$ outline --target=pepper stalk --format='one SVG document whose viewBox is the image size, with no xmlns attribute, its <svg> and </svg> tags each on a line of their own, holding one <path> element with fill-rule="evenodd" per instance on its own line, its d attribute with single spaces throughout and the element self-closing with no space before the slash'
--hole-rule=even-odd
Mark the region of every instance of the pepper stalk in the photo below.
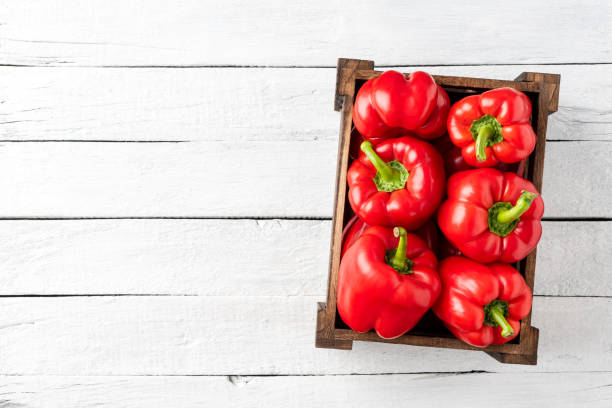
<svg viewBox="0 0 612 408">
<path fill-rule="evenodd" d="M 511 233 L 518 224 L 521 216 L 529 209 L 533 201 L 537 196 L 537 194 L 524 190 L 521 193 L 514 206 L 508 202 L 497 202 L 488 210 L 488 222 L 490 231 L 500 236 L 504 237 Z"/>
<path fill-rule="evenodd" d="M 530 207 L 533 201 L 537 196 L 537 194 L 523 190 L 516 203 L 512 208 L 505 210 L 500 211 L 497 215 L 497 219 L 500 223 L 507 224 L 519 219 L 521 215 L 525 213 Z"/>
<path fill-rule="evenodd" d="M 476 156 L 477 160 L 481 162 L 486 160 L 487 158 L 485 149 L 491 139 L 495 135 L 495 131 L 492 126 L 488 126 L 484 125 L 479 129 L 475 144 L 476 150 Z"/>
<path fill-rule="evenodd" d="M 360 148 L 368 158 L 377 171 L 377 172 L 373 180 L 376 186 L 379 191 L 390 192 L 404 188 L 409 175 L 408 171 L 405 168 L 399 161 L 393 160 L 389 162 L 385 162 L 374 150 L 372 143 L 368 141 L 364 141 L 360 146 Z"/>
<path fill-rule="evenodd" d="M 485 322 L 483 323 L 493 326 L 498 326 L 502 328 L 501 334 L 504 338 L 508 337 L 514 334 L 514 330 L 505 318 L 508 316 L 508 303 L 504 301 L 500 300 L 495 300 L 485 306 Z"/>
<path fill-rule="evenodd" d="M 502 126 L 496 118 L 490 115 L 486 114 L 480 118 L 473 121 L 470 130 L 475 141 L 476 159 L 481 162 L 487 160 L 486 151 L 486 147 L 499 143 L 503 141 L 502 130 Z"/>
<path fill-rule="evenodd" d="M 399 240 L 397 248 L 389 250 L 386 257 L 387 264 L 396 270 L 399 274 L 412 274 L 413 262 L 407 258 L 407 231 L 402 227 L 394 227 L 393 232 L 395 237 L 399 238 Z"/>
</svg>

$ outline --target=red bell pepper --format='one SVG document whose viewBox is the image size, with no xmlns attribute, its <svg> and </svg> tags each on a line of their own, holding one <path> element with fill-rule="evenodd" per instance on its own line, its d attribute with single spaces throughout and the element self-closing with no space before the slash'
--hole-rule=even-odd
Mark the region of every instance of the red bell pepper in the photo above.
<svg viewBox="0 0 612 408">
<path fill-rule="evenodd" d="M 423 138 L 434 138 L 443 133 L 444 124 L 450 108 L 450 102 L 446 93 L 442 88 L 436 85 L 432 77 L 427 73 L 420 71 L 412 72 L 407 78 L 402 74 L 393 70 L 385 72 L 378 77 L 370 80 L 363 84 L 356 96 L 352 112 L 354 125 L 357 129 L 367 140 L 374 141 L 397 136 L 413 131 Z"/>
<path fill-rule="evenodd" d="M 412 329 L 436 300 L 441 290 L 440 281 L 436 271 L 437 263 L 436 257 L 423 240 L 413 234 L 409 234 L 401 227 L 392 229 L 376 226 L 368 229 L 362 235 L 349 249 L 341 261 L 338 278 L 337 297 L 337 308 L 342 319 L 349 327 L 358 332 L 366 332 L 373 329 L 383 338 L 395 338 Z"/>
<path fill-rule="evenodd" d="M 447 134 L 431 141 L 441 154 L 444 160 L 446 174 L 450 175 L 459 171 L 469 170 L 474 168 L 467 163 L 463 157 L 462 150 L 453 144 Z M 513 172 L 520 176 L 523 175 L 525 167 L 525 160 L 521 160 L 520 162 L 514 163 L 506 163 L 500 162 L 493 168 L 506 172 Z"/>
<path fill-rule="evenodd" d="M 450 138 L 454 144 L 462 149 L 462 154 L 467 163 L 474 167 L 493 167 L 500 161 L 506 163 L 514 163 L 526 158 L 533 151 L 536 141 L 536 136 L 530 123 L 531 109 L 531 102 L 525 94 L 512 88 L 500 88 L 485 92 L 480 95 L 472 95 L 464 98 L 453 105 L 448 116 L 448 121 L 447 125 Z"/>
<path fill-rule="evenodd" d="M 532 183 L 510 172 L 503 173 L 495 169 L 476 169 L 456 173 L 447 180 L 447 199 L 440 207 L 438 213 L 438 225 L 448 240 L 465 255 L 479 262 L 487 263 L 497 261 L 512 263 L 522 259 L 536 247 L 542 233 L 541 220 L 545 206 Z"/>
<path fill-rule="evenodd" d="M 405 136 L 400 138 L 386 140 L 374 147 L 367 141 L 361 144 L 362 152 L 357 160 L 353 161 L 347 173 L 347 180 L 349 188 L 348 197 L 353 211 L 369 225 L 400 226 L 412 231 L 423 225 L 436 210 L 442 198 L 445 180 L 442 158 L 431 144 L 410 136 Z"/>
<path fill-rule="evenodd" d="M 520 330 L 520 320 L 527 316 L 531 308 L 532 294 L 519 272 L 508 264 L 498 263 L 484 265 L 463 257 L 454 256 L 445 259 L 440 262 L 439 272 L 442 283 L 442 293 L 432 309 L 454 335 L 461 340 L 476 347 L 485 347 L 491 344 L 503 344 L 517 336 Z"/>
<path fill-rule="evenodd" d="M 405 132 L 401 127 L 392 127 L 385 124 L 373 106 L 371 100 L 371 93 L 373 84 L 376 79 L 371 79 L 364 83 L 359 90 L 355 99 L 352 114 L 355 127 L 364 138 L 371 141 L 375 144 L 387 138 L 396 137 Z"/>
<path fill-rule="evenodd" d="M 446 133 L 447 118 L 450 108 L 450 100 L 444 89 L 440 86 L 438 86 L 438 91 L 436 101 L 436 105 L 424 125 L 414 130 L 414 134 L 420 138 L 429 140 L 437 138 Z"/>
<path fill-rule="evenodd" d="M 343 234 L 341 256 L 343 256 L 346 252 L 358 239 L 367 229 L 372 227 L 355 215 L 346 225 Z M 438 245 L 438 229 L 433 219 L 431 219 L 418 229 L 412 232 L 425 241 L 428 247 L 435 253 Z"/>
<path fill-rule="evenodd" d="M 392 127 L 399 127 L 410 130 L 416 129 L 424 125 L 436 106 L 438 95 L 438 87 L 430 75 L 422 71 L 413 72 L 406 77 L 397 71 L 390 70 L 385 72 L 375 79 L 371 93 L 371 102 L 385 124 Z"/>
</svg>

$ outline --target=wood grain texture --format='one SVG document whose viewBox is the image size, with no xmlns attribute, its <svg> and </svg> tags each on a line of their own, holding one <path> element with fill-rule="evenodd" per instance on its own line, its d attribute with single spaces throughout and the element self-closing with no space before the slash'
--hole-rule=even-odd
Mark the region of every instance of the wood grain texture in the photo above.
<svg viewBox="0 0 612 408">
<path fill-rule="evenodd" d="M 505 372 L 562 372 L 609 371 L 612 364 L 612 339 L 602 334 L 612 323 L 612 315 L 602 312 L 612 307 L 612 298 L 577 298 L 535 297 L 532 324 L 540 329 L 538 366 L 516 366 L 501 364 L 481 352 L 393 345 L 389 344 L 354 342 L 352 351 L 314 349 L 315 303 L 324 297 L 300 296 L 266 296 L 146 297 L 90 297 L 0 298 L 0 316 L 2 335 L 0 339 L 0 374 L 58 375 L 250 375 L 321 374 L 443 372 L 478 370 Z"/>
<path fill-rule="evenodd" d="M 288 4 L 280 0 L 269 0 L 258 2 L 227 1 L 220 5 L 216 2 L 189 0 L 173 6 L 162 0 L 115 1 L 27 1 L 4 1 L 1 20 L 0 62 L 6 64 L 51 65 L 209 65 L 213 64 L 264 65 L 333 65 L 339 55 L 370 58 L 384 65 L 407 64 L 449 64 L 612 62 L 612 32 L 601 28 L 608 22 L 612 13 L 610 3 L 598 0 L 581 1 L 561 0 L 552 7 L 547 3 L 522 0 L 493 7 L 486 1 L 452 2 L 375 4 L 367 1 L 299 1 Z M 475 18 L 482 15 L 486 9 L 486 18 Z"/>
<path fill-rule="evenodd" d="M 230 142 L 253 141 L 297 141 L 338 140 L 339 115 L 330 109 L 334 93 L 335 69 L 225 69 L 221 68 L 179 69 L 162 68 L 151 69 L 39 68 L 0 67 L 0 140 L 111 140 L 221 141 Z M 511 79 L 523 71 L 550 72 L 560 73 L 563 79 L 559 110 L 548 119 L 548 140 L 612 140 L 612 101 L 602 89 L 612 88 L 612 65 L 514 66 L 463 66 L 421 67 L 434 74 Z M 396 68 L 406 73 L 419 67 Z"/>
<path fill-rule="evenodd" d="M 275 296 L 324 295 L 330 223 L 325 221 L 235 220 L 79 220 L 75 221 L 0 221 L 0 294 L 155 294 L 225 296 Z"/>
<path fill-rule="evenodd" d="M 331 210 L 336 144 L 329 142 L 321 144 L 303 143 L 234 143 L 204 142 L 184 144 L 141 144 L 55 143 L 47 144 L 11 143 L 0 147 L 0 169 L 7 177 L 0 179 L 0 186 L 11 199 L 4 202 L 11 208 L 0 208 L 0 216 L 29 216 L 42 215 L 68 217 L 89 215 L 96 216 L 284 216 L 330 216 Z"/>
<path fill-rule="evenodd" d="M 115 143 L 9 143 L 0 145 L 0 172 L 6 176 L 0 179 L 0 188 L 8 199 L 0 201 L 0 217 L 115 217 L 119 216 L 280 217 L 331 217 L 337 144 L 330 141 L 312 142 L 258 142 L 232 143 L 210 142 L 169 144 Z M 550 217 L 611 217 L 612 209 L 607 203 L 612 194 L 612 167 L 607 164 L 612 154 L 612 144 L 603 142 L 550 142 L 547 147 L 542 194 L 546 204 L 545 216 Z"/>
<path fill-rule="evenodd" d="M 331 221 L 281 220 L 191 220 L 110 220 L 0 221 L 0 295 L 46 294 L 153 294 L 223 296 L 325 296 Z M 612 235 L 612 222 L 543 222 L 544 234 L 539 244 L 535 293 L 539 295 L 566 296 L 612 296 L 612 254 L 609 250 L 608 237 Z M 234 256 L 236 245 L 245 249 Z"/>
<path fill-rule="evenodd" d="M 461 408 L 488 406 L 494 401 L 497 408 L 515 408 L 528 399 L 531 407 L 553 406 L 560 408 L 607 408 L 612 397 L 612 373 L 599 373 L 566 373 L 518 374 L 468 373 L 452 375 L 444 374 L 414 374 L 339 376 L 293 376 L 271 377 L 236 376 L 186 377 L 90 377 L 68 376 L 40 377 L 32 376 L 0 377 L 3 403 L 6 407 L 19 407 L 78 408 L 87 407 L 164 408 L 168 407 L 197 408 L 207 405 L 237 407 L 311 407 L 315 406 L 392 408 L 405 405 L 408 400 L 410 406 L 450 406 Z"/>
<path fill-rule="evenodd" d="M 331 216 L 334 160 L 337 148 L 338 115 L 332 111 L 335 60 L 341 55 L 373 59 L 382 65 L 572 63 L 598 65 L 424 67 L 435 74 L 513 79 L 521 71 L 557 72 L 563 76 L 559 110 L 549 121 L 548 140 L 583 141 L 548 144 L 544 186 L 547 217 L 609 217 L 610 175 L 612 34 L 608 28 L 612 5 L 602 0 L 546 2 L 519 1 L 493 7 L 485 1 L 377 4 L 361 1 L 235 2 L 137 0 L 33 1 L 6 0 L 0 6 L 0 65 L 34 65 L 38 68 L 0 66 L 0 141 L 193 141 L 197 143 L 0 143 L 1 217 L 160 216 L 264 217 Z M 547 222 L 539 251 L 535 293 L 607 297 L 536 297 L 533 324 L 541 328 L 539 367 L 502 366 L 481 353 L 357 343 L 352 351 L 314 350 L 314 303 L 324 298 L 330 221 L 174 220 L 125 220 L 0 221 L 0 294 L 166 294 L 202 296 L 104 296 L 0 298 L 0 374 L 0 407 L 160 406 L 399 406 L 406 405 L 499 406 L 609 407 L 612 344 L 605 333 L 610 324 L 610 222 Z M 327 66 L 323 69 L 155 68 L 79 68 L 75 66 L 188 66 L 216 65 Z M 504 373 L 388 375 L 383 373 L 488 370 Z M 226 255 L 242 237 L 247 250 L 228 262 Z M 240 164 L 227 171 L 227 156 Z"/>
</svg>

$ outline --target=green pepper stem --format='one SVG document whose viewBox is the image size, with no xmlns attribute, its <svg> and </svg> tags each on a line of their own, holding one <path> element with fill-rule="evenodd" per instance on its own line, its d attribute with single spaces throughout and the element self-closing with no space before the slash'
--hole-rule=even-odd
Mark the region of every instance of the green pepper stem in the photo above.
<svg viewBox="0 0 612 408">
<path fill-rule="evenodd" d="M 498 305 L 492 305 L 489 310 L 489 314 L 491 319 L 495 321 L 502 329 L 501 333 L 502 337 L 508 337 L 514 334 L 514 330 L 510 324 L 507 321 L 504 316 L 504 312 L 502 306 Z"/>
<path fill-rule="evenodd" d="M 407 240 L 407 231 L 402 227 L 394 227 L 393 232 L 394 236 L 399 238 L 398 246 L 395 252 L 394 256 L 389 259 L 390 266 L 397 270 L 405 268 L 406 262 Z"/>
<path fill-rule="evenodd" d="M 476 156 L 477 160 L 481 162 L 486 160 L 487 158 L 485 149 L 489 140 L 496 134 L 494 127 L 490 125 L 485 125 L 480 127 L 478 131 L 478 135 L 476 139 L 475 145 L 476 149 Z"/>
<path fill-rule="evenodd" d="M 414 273 L 413 268 L 414 262 L 407 258 L 407 231 L 401 227 L 394 227 L 393 232 L 395 237 L 399 238 L 399 240 L 397 248 L 393 248 L 386 251 L 385 258 L 385 262 L 394 269 L 401 275 L 409 275 Z"/>
<path fill-rule="evenodd" d="M 382 179 L 389 182 L 400 177 L 399 172 L 390 166 L 377 155 L 373 148 L 372 142 L 367 141 L 363 141 L 359 148 L 363 151 L 374 166 L 380 175 Z"/>
<path fill-rule="evenodd" d="M 524 213 L 528 210 L 533 201 L 537 196 L 537 194 L 523 190 L 516 203 L 512 208 L 498 212 L 497 219 L 500 223 L 506 224 L 518 219 Z"/>
</svg>

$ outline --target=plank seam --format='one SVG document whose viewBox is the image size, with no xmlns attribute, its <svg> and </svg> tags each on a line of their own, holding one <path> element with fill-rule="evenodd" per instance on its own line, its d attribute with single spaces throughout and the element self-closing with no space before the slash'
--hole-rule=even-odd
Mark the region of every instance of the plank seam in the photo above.
<svg viewBox="0 0 612 408">
<path fill-rule="evenodd" d="M 183 143 L 194 142 L 189 140 L 114 140 L 94 139 L 90 140 L 70 139 L 25 139 L 21 140 L 17 139 L 0 139 L 0 143 Z"/>
<path fill-rule="evenodd" d="M 33 293 L 31 294 L 18 294 L 0 295 L 0 298 L 64 298 L 71 297 L 69 298 L 78 297 L 197 297 L 202 296 L 195 294 L 180 294 L 158 293 L 148 293 L 144 294 L 140 293 L 123 293 L 107 294 L 103 293 L 83 294 L 37 294 Z M 214 297 L 212 296 L 204 295 L 203 297 Z"/>
<path fill-rule="evenodd" d="M 147 143 L 151 144 L 158 143 L 199 143 L 204 142 L 199 140 L 139 140 L 99 139 L 0 139 L 0 143 L 107 143 L 111 144 L 116 143 Z M 590 142 L 601 143 L 610 143 L 612 140 L 602 139 L 546 139 L 547 142 L 554 143 L 565 143 L 569 142 L 580 143 L 586 143 Z M 299 140 L 295 140 L 296 143 L 308 143 L 317 142 L 317 139 L 303 139 Z M 250 140 L 247 142 L 264 143 L 274 143 L 274 141 L 266 141 Z M 216 142 L 225 143 L 226 141 L 217 140 L 213 141 L 204 141 L 207 142 Z"/>
<path fill-rule="evenodd" d="M 270 377 L 340 377 L 363 376 L 405 376 L 428 375 L 438 375 L 442 376 L 482 374 L 505 375 L 531 375 L 554 374 L 607 374 L 612 372 L 608 370 L 598 371 L 593 370 L 579 371 L 546 371 L 524 372 L 500 372 L 480 370 L 473 370 L 471 371 L 434 371 L 412 372 L 394 372 L 372 373 L 338 373 L 318 374 L 314 373 L 300 374 L 138 374 L 96 375 L 78 374 L 74 375 L 56 374 L 28 374 L 14 373 L 0 374 L 0 377 L 40 377 L 63 378 L 83 377 L 92 378 L 117 378 L 160 377 L 183 378 L 198 377 L 233 377 L 254 378 L 259 377 L 263 378 Z"/>
<path fill-rule="evenodd" d="M 242 220 L 247 221 L 270 220 L 297 221 L 331 221 L 331 217 L 301 216 L 292 217 L 282 216 L 92 216 L 70 217 L 36 216 L 31 217 L 0 217 L 0 221 L 79 221 L 102 220 Z M 541 221 L 554 222 L 608 222 L 612 221 L 612 217 L 544 217 Z"/>
<path fill-rule="evenodd" d="M 308 298 L 319 299 L 323 295 L 312 295 L 308 294 L 300 295 L 236 295 L 206 295 L 196 294 L 148 293 L 109 293 L 111 294 L 100 293 L 82 294 L 84 293 L 72 294 L 68 293 L 60 294 L 41 294 L 31 293 L 29 294 L 12 294 L 0 295 L 0 299 L 3 298 L 68 298 L 91 297 L 190 297 L 213 298 L 281 298 Z M 543 298 L 591 298 L 612 299 L 612 295 L 562 295 L 536 294 L 532 297 Z"/>
<path fill-rule="evenodd" d="M 210 64 L 194 64 L 172 65 L 157 64 L 149 65 L 90 65 L 72 64 L 68 65 L 56 64 L 43 65 L 21 64 L 0 64 L 0 67 L 46 68 L 115 68 L 138 69 L 213 69 L 221 68 L 232 69 L 336 69 L 336 65 L 272 65 Z M 476 67 L 499 66 L 531 66 L 535 65 L 544 66 L 583 66 L 612 65 L 612 62 L 602 61 L 604 62 L 536 62 L 514 63 L 497 63 L 481 64 L 459 63 L 437 64 L 388 64 L 376 65 L 376 68 L 388 68 L 435 67 Z"/>
<path fill-rule="evenodd" d="M 269 216 L 263 216 L 259 217 L 255 216 L 130 216 L 108 217 L 89 216 L 77 217 L 50 217 L 43 216 L 39 217 L 0 217 L 0 221 L 70 221 L 93 220 L 248 220 L 252 221 L 265 220 L 277 220 L 300 221 L 331 221 L 331 217 L 307 217 L 309 216 L 299 217 Z"/>
</svg>

